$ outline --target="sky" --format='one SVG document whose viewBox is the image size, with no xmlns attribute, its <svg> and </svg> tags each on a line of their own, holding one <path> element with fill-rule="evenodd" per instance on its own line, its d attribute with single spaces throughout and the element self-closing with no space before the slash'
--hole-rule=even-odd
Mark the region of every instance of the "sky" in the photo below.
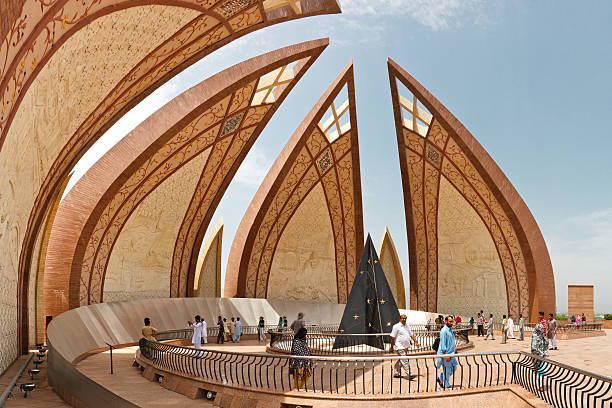
<svg viewBox="0 0 612 408">
<path fill-rule="evenodd" d="M 116 142 L 173 97 L 221 70 L 252 57 L 297 42 L 329 37 L 331 43 L 285 100 L 253 146 L 225 194 L 209 227 L 209 232 L 222 215 L 225 221 L 222 252 L 223 274 L 236 227 L 275 158 L 316 101 L 351 58 L 354 62 L 365 232 L 370 233 L 377 247 L 388 225 L 401 262 L 408 293 L 408 253 L 402 188 L 386 61 L 390 56 L 431 92 L 470 130 L 509 178 L 530 209 L 543 233 L 553 263 L 558 313 L 567 312 L 567 285 L 573 283 L 594 283 L 596 313 L 612 313 L 612 270 L 612 164 L 608 157 L 612 144 L 612 11 L 612 2 L 459 0 L 340 0 L 343 14 L 312 17 L 276 25 L 242 37 L 201 60 L 165 84 L 117 122 L 77 164 L 71 185 Z"/>
</svg>

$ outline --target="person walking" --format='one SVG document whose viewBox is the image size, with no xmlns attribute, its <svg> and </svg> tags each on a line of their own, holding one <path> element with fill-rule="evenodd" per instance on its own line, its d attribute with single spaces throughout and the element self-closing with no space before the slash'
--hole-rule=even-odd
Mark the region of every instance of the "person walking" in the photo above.
<svg viewBox="0 0 612 408">
<path fill-rule="evenodd" d="M 231 317 L 230 322 L 228 323 L 230 335 L 230 339 L 233 343 L 234 342 L 235 326 L 235 321 L 234 317 Z"/>
<path fill-rule="evenodd" d="M 300 328 L 306 327 L 306 323 L 304 319 L 304 314 L 303 312 L 299 312 L 296 320 L 294 320 L 290 326 L 290 329 L 294 332 L 294 336 L 298 332 Z"/>
<path fill-rule="evenodd" d="M 281 316 L 279 316 L 279 320 L 277 325 L 277 329 L 278 331 L 282 331 L 283 325 L 283 317 Z"/>
<path fill-rule="evenodd" d="M 289 359 L 289 371 L 294 378 L 294 384 L 296 389 L 304 389 L 309 378 L 312 372 L 312 362 L 307 359 Z M 292 343 L 291 352 L 291 356 L 311 356 L 312 354 L 306 340 L 307 330 L 302 326 L 294 336 Z"/>
<path fill-rule="evenodd" d="M 576 327 L 579 331 L 581 327 L 582 318 L 580 314 L 577 314 L 576 317 Z"/>
<path fill-rule="evenodd" d="M 548 356 L 547 350 L 548 348 L 546 339 L 544 335 L 544 328 L 542 324 L 538 323 L 534 328 L 532 333 L 531 350 L 532 355 L 544 358 Z M 538 391 L 543 391 L 543 378 L 546 372 L 546 362 L 533 358 L 533 368 L 536 375 L 537 387 Z"/>
<path fill-rule="evenodd" d="M 479 313 L 478 313 L 477 317 L 478 335 L 479 336 L 484 336 L 484 328 L 485 318 L 483 314 Z"/>
<path fill-rule="evenodd" d="M 150 318 L 145 316 L 144 321 L 144 325 L 141 330 L 142 336 L 146 339 L 150 341 L 157 341 L 155 337 L 154 337 L 157 333 L 157 329 L 153 328 L 155 327 L 150 326 Z"/>
<path fill-rule="evenodd" d="M 582 313 L 581 316 L 581 321 L 584 328 L 587 329 L 586 326 L 586 321 L 587 321 L 586 317 L 584 313 Z"/>
<path fill-rule="evenodd" d="M 288 331 L 288 320 L 286 316 L 283 316 L 283 329 L 284 331 Z"/>
<path fill-rule="evenodd" d="M 518 340 L 520 341 L 524 341 L 524 331 L 525 327 L 523 315 L 521 313 L 519 316 L 519 336 Z"/>
<path fill-rule="evenodd" d="M 224 334 L 225 336 L 224 324 L 223 320 L 221 316 L 218 316 L 218 320 L 217 325 L 218 327 L 217 344 L 223 344 L 224 342 Z"/>
<path fill-rule="evenodd" d="M 549 349 L 553 350 L 557 350 L 556 337 L 556 333 L 558 328 L 558 324 L 552 313 L 550 313 L 549 316 L 547 332 L 548 341 L 549 345 Z"/>
<path fill-rule="evenodd" d="M 507 320 L 506 315 L 503 315 L 502 326 L 502 339 L 501 344 L 506 344 L 507 340 Z"/>
<path fill-rule="evenodd" d="M 473 327 L 475 323 L 475 320 L 473 316 L 472 316 L 469 321 L 470 325 L 470 328 L 471 332 L 469 333 L 473 334 Z"/>
<path fill-rule="evenodd" d="M 267 339 L 265 333 L 265 323 L 263 315 L 262 317 L 261 315 L 258 324 L 258 334 L 259 338 L 257 339 L 261 342 L 263 342 L 267 341 Z"/>
<path fill-rule="evenodd" d="M 400 357 L 407 355 L 407 350 L 409 350 L 411 345 L 411 339 L 418 348 L 420 345 L 413 333 L 409 325 L 406 324 L 407 320 L 407 315 L 403 313 L 400 317 L 400 321 L 394 325 L 390 334 L 390 344 L 389 353 L 393 353 L 394 349 Z M 409 361 L 406 359 L 398 359 L 394 365 L 394 378 L 401 378 L 401 367 L 403 366 L 404 370 L 410 378 L 410 370 Z"/>
<path fill-rule="evenodd" d="M 242 332 L 242 324 L 240 320 L 240 317 L 238 317 L 237 316 L 236 321 L 234 328 L 234 334 L 233 341 L 235 342 L 239 342 Z"/>
<path fill-rule="evenodd" d="M 447 316 L 445 319 L 445 325 L 440 332 L 440 340 L 437 355 L 455 354 L 456 348 L 455 336 L 452 330 L 454 320 L 453 316 Z M 458 364 L 455 357 L 445 357 L 437 359 L 436 368 L 441 368 L 441 372 L 437 379 L 438 385 L 443 389 L 450 388 L 449 379 L 454 373 Z"/>
<path fill-rule="evenodd" d="M 493 341 L 494 340 L 493 323 L 493 314 L 490 314 L 489 316 L 487 335 L 486 333 L 485 340 L 487 340 L 489 336 L 490 334 Z"/>
<path fill-rule="evenodd" d="M 507 333 L 507 338 L 509 338 L 516 339 L 513 332 L 514 332 L 514 325 L 513 316 L 514 315 L 510 314 L 508 316 L 507 328 L 508 326 Z"/>
<path fill-rule="evenodd" d="M 195 322 L 188 321 L 188 323 L 189 327 L 193 328 L 192 344 L 193 344 L 196 349 L 201 349 L 202 331 L 202 326 L 201 319 L 199 315 L 195 315 Z"/>
<path fill-rule="evenodd" d="M 546 319 L 543 311 L 540 311 L 539 314 L 539 324 L 542 324 L 544 332 L 544 336 L 546 337 L 547 325 L 547 321 Z"/>
</svg>

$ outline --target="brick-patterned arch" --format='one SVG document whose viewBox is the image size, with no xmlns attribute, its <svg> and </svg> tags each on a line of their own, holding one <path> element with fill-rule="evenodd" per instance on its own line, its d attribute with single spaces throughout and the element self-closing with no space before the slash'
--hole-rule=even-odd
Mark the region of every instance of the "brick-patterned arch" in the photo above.
<svg viewBox="0 0 612 408">
<path fill-rule="evenodd" d="M 405 290 L 401 265 L 392 237 L 387 227 L 386 226 L 379 249 L 379 260 L 389 284 L 393 292 L 398 308 L 402 309 L 406 309 L 406 303 Z"/>
<path fill-rule="evenodd" d="M 230 253 L 226 272 L 225 296 L 254 297 L 267 297 L 270 273 L 276 249 L 284 230 L 304 200 L 315 187 L 322 185 L 328 210 L 332 224 L 336 266 L 337 300 L 341 303 L 346 302 L 352 283 L 363 243 L 363 227 L 358 145 L 352 64 L 349 64 L 315 105 L 285 146 L 261 185 L 238 228 Z M 348 91 L 348 106 L 344 105 L 338 110 L 350 113 L 350 129 L 342 128 L 338 122 L 333 120 L 337 115 L 337 107 L 332 103 L 345 86 Z M 325 112 L 331 107 L 333 116 L 329 126 L 323 124 Z M 327 127 L 333 130 L 331 136 Z"/>
<path fill-rule="evenodd" d="M 75 33 L 97 18 L 130 7 L 146 5 L 164 5 L 190 8 L 201 13 L 155 49 L 124 77 L 89 116 L 72 136 L 55 159 L 40 188 L 30 214 L 19 256 L 18 275 L 18 307 L 20 311 L 18 328 L 22 350 L 27 350 L 27 323 L 27 308 L 23 307 L 27 302 L 29 275 L 37 235 L 44 222 L 44 216 L 72 167 L 91 145 L 126 112 L 173 76 L 198 60 L 231 41 L 251 32 L 279 22 L 315 15 L 341 12 L 335 0 L 326 0 L 322 2 L 305 2 L 298 10 L 288 5 L 264 6 L 262 0 L 124 0 L 83 1 L 53 0 L 48 1 L 26 0 L 16 18 L 14 12 L 2 15 L 12 21 L 2 21 L 7 30 L 2 33 L 3 41 L 0 46 L 0 150 L 3 144 L 21 101 L 40 71 L 62 45 Z M 13 11 L 19 3 L 11 0 L 8 9 Z"/>
<path fill-rule="evenodd" d="M 60 206 L 52 232 L 45 271 L 45 290 L 47 314 L 54 315 L 67 309 L 102 301 L 105 271 L 113 246 L 130 215 L 143 199 L 163 181 L 190 160 L 205 151 L 209 152 L 200 181 L 204 180 L 211 198 L 210 211 L 213 212 L 223 193 L 249 149 L 284 98 L 327 45 L 328 41 L 324 39 L 289 46 L 246 61 L 219 73 L 178 96 L 142 123 L 97 162 L 70 191 Z M 274 89 L 275 98 L 268 102 L 253 103 L 260 79 L 270 72 L 295 62 L 293 79 Z M 60 304 L 53 296 L 54 291 L 67 291 L 67 304 Z"/>
<path fill-rule="evenodd" d="M 393 61 L 389 60 L 388 65 L 403 185 L 410 260 L 411 308 L 437 312 L 438 268 L 438 209 L 440 178 L 444 177 L 474 209 L 489 232 L 495 246 L 503 272 L 508 300 L 508 312 L 535 318 L 539 309 L 555 311 L 554 278 L 549 255 L 539 228 L 524 202 L 507 178 L 484 149 L 462 124 L 434 97 L 419 83 Z M 397 84 L 403 84 L 412 95 L 412 100 L 405 98 Z M 418 103 L 422 104 L 429 112 L 418 107 Z"/>
</svg>

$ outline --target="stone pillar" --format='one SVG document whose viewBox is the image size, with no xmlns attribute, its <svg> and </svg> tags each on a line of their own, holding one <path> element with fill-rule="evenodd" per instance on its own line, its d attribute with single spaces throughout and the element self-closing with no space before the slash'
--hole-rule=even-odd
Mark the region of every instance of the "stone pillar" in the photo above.
<svg viewBox="0 0 612 408">
<path fill-rule="evenodd" d="M 591 284 L 570 284 L 568 287 L 568 318 L 573 314 L 575 315 L 584 313 L 588 323 L 592 323 L 594 320 L 594 286 Z"/>
</svg>

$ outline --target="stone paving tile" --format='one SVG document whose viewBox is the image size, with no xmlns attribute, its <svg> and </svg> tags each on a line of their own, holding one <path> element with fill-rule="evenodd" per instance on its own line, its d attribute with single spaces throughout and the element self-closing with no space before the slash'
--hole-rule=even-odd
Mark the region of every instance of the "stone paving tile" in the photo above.
<svg viewBox="0 0 612 408">
<path fill-rule="evenodd" d="M 549 350 L 549 359 L 601 375 L 612 377 L 612 359 L 609 358 L 612 348 L 612 330 L 606 329 L 606 336 L 602 336 L 567 340 L 557 340 L 558 350 Z M 530 352 L 531 344 L 531 338 L 526 336 L 524 341 L 509 339 L 506 345 L 501 344 L 501 336 L 496 336 L 495 340 L 485 340 L 481 337 L 474 336 L 470 336 L 470 340 L 476 347 L 468 352 L 478 352 L 501 351 L 521 351 Z"/>
</svg>

